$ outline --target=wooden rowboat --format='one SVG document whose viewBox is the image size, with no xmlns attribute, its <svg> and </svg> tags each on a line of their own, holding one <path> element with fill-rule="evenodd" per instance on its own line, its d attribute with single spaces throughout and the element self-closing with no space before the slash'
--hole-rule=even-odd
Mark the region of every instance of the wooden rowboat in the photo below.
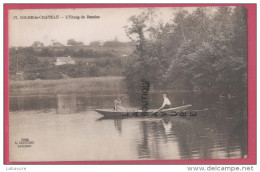
<svg viewBox="0 0 260 172">
<path fill-rule="evenodd" d="M 164 109 L 159 112 L 155 113 L 158 110 L 156 109 L 149 109 L 148 111 L 144 112 L 140 110 L 132 109 L 128 109 L 121 111 L 116 111 L 112 109 L 96 109 L 95 111 L 104 116 L 105 117 L 133 117 L 155 115 L 170 115 L 178 113 L 185 110 L 193 105 L 188 104 L 190 105 L 186 105 L 172 108 L 168 109 Z"/>
</svg>

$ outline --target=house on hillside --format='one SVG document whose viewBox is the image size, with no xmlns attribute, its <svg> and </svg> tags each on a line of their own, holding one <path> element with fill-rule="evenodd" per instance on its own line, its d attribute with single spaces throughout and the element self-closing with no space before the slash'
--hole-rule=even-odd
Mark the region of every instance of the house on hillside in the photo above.
<svg viewBox="0 0 260 172">
<path fill-rule="evenodd" d="M 69 56 L 67 57 L 57 57 L 56 60 L 55 64 L 56 66 L 70 64 L 74 65 L 75 63 L 75 61 Z"/>
</svg>

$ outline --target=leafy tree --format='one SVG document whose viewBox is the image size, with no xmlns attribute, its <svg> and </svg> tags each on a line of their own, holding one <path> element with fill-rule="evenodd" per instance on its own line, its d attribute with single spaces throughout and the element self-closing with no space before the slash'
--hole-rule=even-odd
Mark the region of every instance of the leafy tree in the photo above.
<svg viewBox="0 0 260 172">
<path fill-rule="evenodd" d="M 83 42 L 79 42 L 74 40 L 75 39 L 70 39 L 67 41 L 67 45 L 74 46 L 82 46 L 85 44 Z"/>
<path fill-rule="evenodd" d="M 53 42 L 52 45 L 55 46 L 62 46 L 64 45 L 59 42 Z"/>
<path fill-rule="evenodd" d="M 92 43 L 91 41 L 89 45 L 95 47 L 96 47 L 100 46 L 101 42 L 99 41 L 93 41 Z"/>
<path fill-rule="evenodd" d="M 38 54 L 39 56 L 46 57 L 53 57 L 54 53 L 53 51 L 46 47 L 42 49 Z"/>
<path fill-rule="evenodd" d="M 34 43 L 33 41 L 32 47 L 44 47 L 44 44 L 43 43 L 39 41 L 35 41 Z"/>
<path fill-rule="evenodd" d="M 235 53 L 239 56 L 243 56 L 245 59 L 247 56 L 247 12 L 246 8 L 242 6 L 239 6 L 235 8 L 234 7 L 234 11 L 231 17 L 232 17 L 233 27 L 234 37 L 232 41 L 232 46 L 233 44 L 234 49 L 236 49 Z"/>
<path fill-rule="evenodd" d="M 155 53 L 152 43 L 148 40 L 151 33 L 152 27 L 153 18 L 155 15 L 154 10 L 148 9 L 139 15 L 130 16 L 129 21 L 132 25 L 125 27 L 127 35 L 131 40 L 131 42 L 135 47 L 135 51 L 128 57 L 128 61 L 126 65 L 126 72 L 125 70 L 126 80 L 127 84 L 131 90 L 139 91 L 141 86 L 141 79 L 152 80 L 157 80 L 157 78 L 161 76 L 156 73 L 161 70 L 156 64 L 158 60 L 155 60 L 158 58 Z"/>
<path fill-rule="evenodd" d="M 237 7 L 233 8 L 227 7 L 220 7 L 213 13 L 206 8 L 197 8 L 194 12 L 190 13 L 184 10 L 179 10 L 175 12 L 174 19 L 165 24 L 159 23 L 155 26 L 149 26 L 148 22 L 154 15 L 145 15 L 149 13 L 143 13 L 142 16 L 133 16 L 128 20 L 132 25 L 127 30 L 128 35 L 136 47 L 135 51 L 131 55 L 127 64 L 125 75 L 128 83 L 135 88 L 140 82 L 140 77 L 144 77 L 149 78 L 155 88 L 180 89 L 192 90 L 195 89 L 205 90 L 217 93 L 243 95 L 241 92 L 246 86 L 247 41 L 246 9 L 243 7 Z"/>
</svg>

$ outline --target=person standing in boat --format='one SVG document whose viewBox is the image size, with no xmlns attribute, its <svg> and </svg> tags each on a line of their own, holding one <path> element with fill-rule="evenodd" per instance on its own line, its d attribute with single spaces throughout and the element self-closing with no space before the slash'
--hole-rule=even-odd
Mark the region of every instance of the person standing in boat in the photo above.
<svg viewBox="0 0 260 172">
<path fill-rule="evenodd" d="M 125 109 L 122 105 L 122 102 L 119 96 L 115 101 L 114 99 L 114 110 L 117 111 L 121 111 Z"/>
<path fill-rule="evenodd" d="M 118 97 L 118 98 L 114 100 L 114 110 L 117 111 L 118 111 L 119 107 L 121 104 L 122 103 L 120 97 Z"/>
<path fill-rule="evenodd" d="M 171 107 L 171 103 L 169 99 L 167 98 L 166 94 L 162 94 L 163 99 L 163 103 L 161 107 L 160 106 L 160 110 L 165 109 L 170 109 Z"/>
</svg>

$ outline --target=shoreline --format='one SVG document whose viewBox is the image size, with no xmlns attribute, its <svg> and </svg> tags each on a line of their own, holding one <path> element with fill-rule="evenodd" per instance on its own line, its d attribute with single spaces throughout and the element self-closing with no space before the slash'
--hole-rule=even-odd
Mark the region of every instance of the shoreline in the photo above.
<svg viewBox="0 0 260 172">
<path fill-rule="evenodd" d="M 9 80 L 9 97 L 37 96 L 51 96 L 54 94 L 62 94 L 66 95 L 73 94 L 77 95 L 84 94 L 87 96 L 105 95 L 122 94 L 127 94 L 127 89 L 126 84 L 124 80 L 124 77 L 120 76 L 103 76 L 99 77 L 88 77 L 74 78 L 70 78 L 55 80 L 23 80 L 17 81 Z M 165 93 L 180 92 L 185 93 L 190 92 L 197 93 L 208 92 L 205 90 L 173 90 L 167 89 L 165 90 L 149 90 L 149 93 Z"/>
<path fill-rule="evenodd" d="M 124 78 L 120 76 L 119 77 L 115 76 L 111 76 L 107 77 L 93 77 L 75 78 L 71 78 L 56 80 L 36 80 L 14 81 L 9 81 L 9 95 L 12 96 L 38 95 L 42 95 L 65 94 L 72 94 L 70 93 L 81 94 L 94 95 L 97 93 L 103 94 L 117 91 L 118 92 L 126 92 L 126 87 L 124 82 Z"/>
</svg>

